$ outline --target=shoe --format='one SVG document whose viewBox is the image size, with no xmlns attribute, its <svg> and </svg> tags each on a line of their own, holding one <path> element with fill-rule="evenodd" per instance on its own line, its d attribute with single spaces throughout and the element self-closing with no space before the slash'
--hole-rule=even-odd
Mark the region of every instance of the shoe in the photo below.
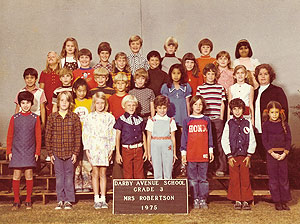
<svg viewBox="0 0 300 224">
<path fill-rule="evenodd" d="M 90 189 L 86 188 L 81 191 L 85 193 L 91 192 L 90 191 Z"/>
<path fill-rule="evenodd" d="M 194 202 L 193 206 L 195 210 L 196 209 L 199 209 L 200 207 L 199 199 L 195 199 Z"/>
<path fill-rule="evenodd" d="M 283 210 L 283 207 L 281 203 L 275 203 L 275 209 L 278 210 Z"/>
<path fill-rule="evenodd" d="M 108 208 L 108 204 L 104 201 L 105 202 L 101 202 L 101 208 L 107 209 Z"/>
<path fill-rule="evenodd" d="M 180 170 L 181 175 L 183 176 L 187 176 L 187 174 L 186 165 L 182 164 Z"/>
<path fill-rule="evenodd" d="M 64 204 L 64 209 L 67 210 L 71 210 L 72 208 L 72 203 L 68 201 L 67 200 Z"/>
<path fill-rule="evenodd" d="M 205 200 L 201 200 L 199 201 L 200 209 L 208 209 L 208 206 Z"/>
<path fill-rule="evenodd" d="M 242 207 L 243 210 L 251 210 L 251 206 L 247 203 L 249 202 L 244 201 Z"/>
<path fill-rule="evenodd" d="M 79 193 L 83 192 L 83 189 L 75 189 L 76 194 L 77 193 Z"/>
<path fill-rule="evenodd" d="M 30 202 L 25 202 L 26 211 L 27 210 L 31 210 L 32 208 L 32 203 Z"/>
<path fill-rule="evenodd" d="M 19 209 L 21 205 L 19 204 L 21 203 L 18 203 L 14 202 L 12 207 L 11 210 L 14 211 Z"/>
<path fill-rule="evenodd" d="M 95 202 L 94 204 L 94 208 L 97 210 L 102 208 L 100 207 L 102 207 L 100 202 Z"/>
<path fill-rule="evenodd" d="M 51 160 L 50 156 L 47 156 L 45 159 L 45 161 L 50 162 Z"/>
<path fill-rule="evenodd" d="M 284 210 L 290 210 L 290 209 L 287 205 L 286 203 L 281 203 L 283 211 Z"/>
<path fill-rule="evenodd" d="M 241 210 L 242 208 L 242 203 L 240 201 L 236 201 L 234 205 L 234 209 L 237 210 Z"/>
<path fill-rule="evenodd" d="M 215 175 L 218 177 L 224 177 L 225 173 L 222 171 L 216 171 Z"/>
<path fill-rule="evenodd" d="M 55 206 L 55 210 L 60 210 L 64 208 L 64 206 L 63 201 L 59 201 L 56 207 Z"/>
</svg>

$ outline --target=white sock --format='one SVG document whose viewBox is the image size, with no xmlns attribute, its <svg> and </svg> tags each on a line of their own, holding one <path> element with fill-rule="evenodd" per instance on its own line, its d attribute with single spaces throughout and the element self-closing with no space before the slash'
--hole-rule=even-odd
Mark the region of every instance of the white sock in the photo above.
<svg viewBox="0 0 300 224">
<path fill-rule="evenodd" d="M 100 202 L 100 198 L 99 195 L 94 195 L 94 201 L 95 203 Z"/>
<path fill-rule="evenodd" d="M 100 201 L 102 202 L 106 202 L 106 197 L 105 196 L 101 196 Z"/>
</svg>

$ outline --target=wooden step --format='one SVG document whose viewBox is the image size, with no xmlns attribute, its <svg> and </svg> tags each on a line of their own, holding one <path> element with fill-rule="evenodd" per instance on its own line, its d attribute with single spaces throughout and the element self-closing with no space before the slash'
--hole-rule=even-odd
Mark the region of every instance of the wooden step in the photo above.
<svg viewBox="0 0 300 224">
<path fill-rule="evenodd" d="M 269 176 L 267 175 L 250 175 L 250 179 L 261 180 L 268 180 L 269 178 Z M 211 178 L 208 179 L 221 180 L 229 180 L 230 178 L 230 176 L 228 175 L 227 175 L 220 177 L 216 176 L 212 176 Z"/>
<path fill-rule="evenodd" d="M 267 196 L 271 195 L 269 190 L 254 190 L 252 191 L 254 196 Z M 209 195 L 214 196 L 227 196 L 227 191 L 225 190 L 211 190 L 209 194 Z"/>
</svg>

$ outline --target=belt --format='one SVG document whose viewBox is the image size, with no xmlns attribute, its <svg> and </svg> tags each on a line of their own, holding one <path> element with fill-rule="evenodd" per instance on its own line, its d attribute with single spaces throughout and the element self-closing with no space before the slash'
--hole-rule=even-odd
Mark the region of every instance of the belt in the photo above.
<svg viewBox="0 0 300 224">
<path fill-rule="evenodd" d="M 156 140 L 168 140 L 172 138 L 170 136 L 160 137 L 151 136 L 151 139 Z"/>
<path fill-rule="evenodd" d="M 136 144 L 126 145 L 122 145 L 122 147 L 129 149 L 131 149 L 138 148 L 143 146 L 143 143 L 138 143 Z"/>
</svg>

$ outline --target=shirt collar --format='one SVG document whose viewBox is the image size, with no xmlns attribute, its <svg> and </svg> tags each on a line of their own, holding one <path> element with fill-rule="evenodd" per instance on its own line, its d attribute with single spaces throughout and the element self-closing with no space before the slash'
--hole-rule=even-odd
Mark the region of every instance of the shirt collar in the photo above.
<svg viewBox="0 0 300 224">
<path fill-rule="evenodd" d="M 131 57 L 140 57 L 141 54 L 138 52 L 139 53 L 134 53 L 132 52 L 128 55 Z"/>
<path fill-rule="evenodd" d="M 168 120 L 169 117 L 167 115 L 163 116 L 163 117 L 157 114 L 152 118 L 159 120 Z"/>
<path fill-rule="evenodd" d="M 171 54 L 165 53 L 165 57 L 176 57 L 175 54 L 176 53 Z"/>
<path fill-rule="evenodd" d="M 32 90 L 28 90 L 27 86 L 26 85 L 24 89 L 27 91 L 32 92 L 38 91 L 36 90 L 40 89 L 35 85 L 34 89 Z"/>
<path fill-rule="evenodd" d="M 132 115 L 127 112 L 125 112 L 124 115 L 126 119 L 130 117 L 131 116 L 138 119 L 138 115 L 136 113 L 132 114 Z"/>
<path fill-rule="evenodd" d="M 180 90 L 184 92 L 186 92 L 186 85 L 180 85 L 179 91 Z M 173 83 L 170 89 L 169 87 L 169 92 L 174 92 L 172 91 L 176 90 L 174 85 Z"/>
<path fill-rule="evenodd" d="M 205 116 L 202 114 L 200 115 L 190 115 L 190 117 L 197 118 L 201 118 Z"/>
</svg>

